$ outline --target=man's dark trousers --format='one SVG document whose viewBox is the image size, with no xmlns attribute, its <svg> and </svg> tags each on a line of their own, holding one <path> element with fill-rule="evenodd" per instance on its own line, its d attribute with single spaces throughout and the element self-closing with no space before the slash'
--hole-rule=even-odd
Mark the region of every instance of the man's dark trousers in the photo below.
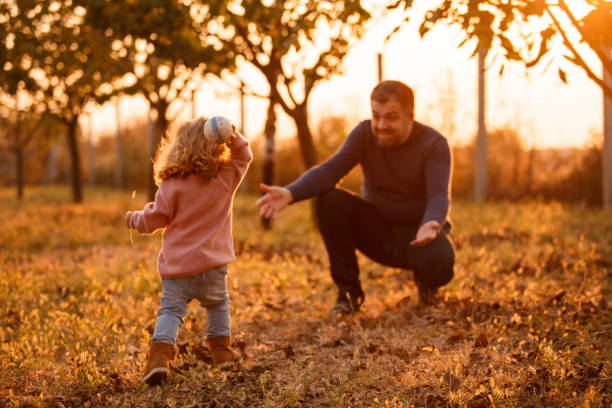
<svg viewBox="0 0 612 408">
<path fill-rule="evenodd" d="M 340 296 L 348 292 L 353 300 L 365 298 L 359 278 L 359 271 L 355 250 L 357 249 L 371 259 L 383 265 L 413 270 L 417 285 L 426 290 L 438 288 L 452 280 L 455 255 L 453 244 L 448 234 L 450 226 L 446 223 L 437 238 L 423 247 L 411 247 L 410 242 L 415 238 L 419 225 L 407 225 L 393 224 L 382 215 L 380 211 L 371 204 L 345 190 L 333 189 L 317 197 L 316 209 L 318 226 L 328 252 L 332 277 L 339 289 Z"/>
</svg>

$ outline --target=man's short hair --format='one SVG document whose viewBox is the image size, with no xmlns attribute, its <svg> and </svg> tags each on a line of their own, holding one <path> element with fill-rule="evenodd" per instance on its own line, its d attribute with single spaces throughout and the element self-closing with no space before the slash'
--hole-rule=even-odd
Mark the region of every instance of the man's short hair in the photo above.
<svg viewBox="0 0 612 408">
<path fill-rule="evenodd" d="M 414 112 L 414 94 L 412 89 L 402 82 L 394 80 L 384 80 L 377 84 L 371 92 L 371 100 L 376 102 L 385 103 L 394 98 L 404 107 L 410 112 Z"/>
</svg>

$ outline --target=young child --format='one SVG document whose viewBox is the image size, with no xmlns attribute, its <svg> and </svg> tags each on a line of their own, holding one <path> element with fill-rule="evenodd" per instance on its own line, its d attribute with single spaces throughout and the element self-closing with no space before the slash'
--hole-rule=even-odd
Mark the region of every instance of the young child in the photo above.
<svg viewBox="0 0 612 408">
<path fill-rule="evenodd" d="M 125 218 L 127 227 L 148 235 L 160 228 L 164 229 L 161 248 L 158 259 L 158 269 L 162 279 L 162 295 L 153 336 L 150 340 L 150 350 L 143 380 L 150 385 L 158 384 L 164 380 L 169 371 L 169 362 L 174 356 L 174 345 L 177 334 L 187 310 L 188 303 L 196 298 L 207 311 L 207 340 L 214 364 L 231 363 L 239 359 L 238 354 L 231 350 L 229 297 L 226 283 L 227 265 L 235 259 L 232 235 L 232 204 L 235 193 L 252 159 L 252 154 L 247 140 L 235 130 L 226 143 L 218 144 L 204 136 L 205 119 L 201 117 L 181 126 L 177 134 L 164 140 L 154 164 L 155 181 L 160 186 L 154 201 L 147 204 L 142 211 L 127 211 Z"/>
</svg>

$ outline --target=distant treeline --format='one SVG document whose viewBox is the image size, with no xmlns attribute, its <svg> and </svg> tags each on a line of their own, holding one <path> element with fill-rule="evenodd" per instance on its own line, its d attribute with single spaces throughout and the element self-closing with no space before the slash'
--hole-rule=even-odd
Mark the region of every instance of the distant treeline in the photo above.
<svg viewBox="0 0 612 408">
<path fill-rule="evenodd" d="M 517 131 L 509 128 L 494 129 L 488 133 L 488 198 L 503 200 L 539 199 L 600 205 L 602 198 L 602 146 L 595 143 L 583 148 L 561 149 L 531 149 L 525 148 Z M 25 180 L 28 185 L 69 183 L 70 177 L 69 159 L 60 135 L 55 139 L 46 137 L 44 143 L 33 143 L 26 153 Z M 148 188 L 149 167 L 147 123 L 135 121 L 122 130 L 123 180 L 121 188 L 143 190 Z M 115 187 L 116 159 L 114 134 L 100 138 L 90 149 L 84 142 L 80 143 L 84 182 L 100 186 Z M 453 157 L 453 171 L 452 196 L 470 198 L 473 194 L 474 176 L 474 144 L 452 147 Z M 350 128 L 343 117 L 329 117 L 321 120 L 313 132 L 319 156 L 323 158 L 329 157 L 342 143 Z M 277 141 L 275 171 L 276 183 L 282 185 L 292 182 L 303 170 L 296 139 Z M 263 147 L 263 137 L 251 138 L 255 158 L 242 188 L 255 193 L 262 174 L 261 154 Z M 15 185 L 14 155 L 8 151 L 0 151 L 0 184 L 6 187 Z M 357 167 L 342 182 L 342 186 L 355 191 L 359 191 L 361 172 Z M 93 178 L 90 172 L 89 157 L 93 157 Z"/>
</svg>

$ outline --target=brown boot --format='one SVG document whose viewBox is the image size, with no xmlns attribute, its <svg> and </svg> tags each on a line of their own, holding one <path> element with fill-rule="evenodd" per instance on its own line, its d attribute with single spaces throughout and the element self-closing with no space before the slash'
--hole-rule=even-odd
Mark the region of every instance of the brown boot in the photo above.
<svg viewBox="0 0 612 408">
<path fill-rule="evenodd" d="M 235 352 L 231 349 L 231 339 L 228 335 L 224 337 L 216 337 L 207 339 L 208 344 L 211 350 L 213 364 L 216 365 L 228 366 L 240 360 L 239 354 Z"/>
<path fill-rule="evenodd" d="M 151 342 L 147 365 L 142 382 L 145 382 L 150 385 L 157 385 L 164 381 L 169 372 L 169 363 L 174 357 L 174 346 L 171 344 L 163 342 Z"/>
</svg>

